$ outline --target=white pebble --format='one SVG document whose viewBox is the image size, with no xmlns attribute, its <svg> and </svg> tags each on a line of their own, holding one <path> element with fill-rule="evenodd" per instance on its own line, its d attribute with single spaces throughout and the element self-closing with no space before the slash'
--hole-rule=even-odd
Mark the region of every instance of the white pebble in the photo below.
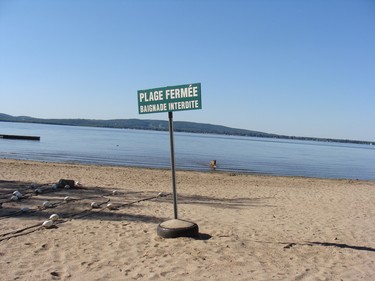
<svg viewBox="0 0 375 281">
<path fill-rule="evenodd" d="M 48 208 L 49 208 L 53 205 L 48 201 L 44 201 L 46 202 L 43 202 L 43 207 Z"/>
<path fill-rule="evenodd" d="M 99 208 L 99 204 L 96 202 L 92 202 L 91 205 L 92 208 Z"/>
<path fill-rule="evenodd" d="M 64 198 L 65 203 L 66 202 L 73 200 L 70 198 L 72 197 L 67 196 Z"/>
<path fill-rule="evenodd" d="M 42 225 L 43 227 L 48 228 L 52 227 L 53 225 L 53 221 L 51 220 L 46 220 L 48 221 L 44 221 Z"/>
<path fill-rule="evenodd" d="M 14 190 L 13 195 L 18 197 L 19 199 L 23 197 L 23 196 L 19 191 L 15 191 Z"/>
<path fill-rule="evenodd" d="M 64 189 L 65 188 L 66 189 L 70 189 L 70 186 L 69 185 L 65 185 Z"/>
<path fill-rule="evenodd" d="M 118 193 L 118 191 L 117 190 L 113 190 L 112 194 L 115 195 L 119 194 Z"/>
<path fill-rule="evenodd" d="M 21 212 L 25 212 L 24 213 L 29 211 L 29 208 L 27 207 L 21 207 L 20 211 L 21 209 Z"/>
<path fill-rule="evenodd" d="M 112 210 L 116 209 L 114 205 L 112 203 L 108 203 L 107 206 L 108 209 Z"/>
<path fill-rule="evenodd" d="M 54 222 L 58 220 L 59 220 L 59 216 L 57 214 L 53 214 L 49 217 L 49 221 L 50 220 Z"/>
<path fill-rule="evenodd" d="M 19 198 L 17 196 L 13 195 L 12 195 L 10 199 L 13 201 L 17 201 Z"/>
</svg>

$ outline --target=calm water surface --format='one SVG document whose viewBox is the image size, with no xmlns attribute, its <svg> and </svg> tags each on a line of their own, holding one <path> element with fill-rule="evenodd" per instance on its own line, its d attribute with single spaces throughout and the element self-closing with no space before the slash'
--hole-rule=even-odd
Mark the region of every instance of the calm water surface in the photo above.
<svg viewBox="0 0 375 281">
<path fill-rule="evenodd" d="M 217 170 L 224 171 L 308 177 L 375 180 L 375 146 L 351 144 L 257 138 L 184 133 L 175 133 L 175 150 L 176 168 L 182 170 L 190 170 L 209 171 L 209 160 L 216 159 L 218 165 Z M 157 168 L 170 168 L 170 156 L 169 133 L 150 131 L 48 125 L 0 122 L 0 134 L 12 134 L 41 136 L 41 141 L 8 140 L 0 138 L 0 158 L 61 162 L 146 167 Z"/>
</svg>

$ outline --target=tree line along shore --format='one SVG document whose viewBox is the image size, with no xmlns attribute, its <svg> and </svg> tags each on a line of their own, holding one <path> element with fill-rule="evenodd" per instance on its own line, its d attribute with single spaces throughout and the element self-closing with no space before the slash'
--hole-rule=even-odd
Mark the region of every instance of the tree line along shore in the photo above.
<svg viewBox="0 0 375 281">
<path fill-rule="evenodd" d="M 154 130 L 159 131 L 169 131 L 168 121 L 160 120 L 123 119 L 102 120 L 92 119 L 45 119 L 26 116 L 13 116 L 2 113 L 0 113 L 0 121 L 3 122 L 31 123 L 57 125 L 80 126 L 124 129 Z M 174 131 L 179 132 L 226 135 L 253 137 L 283 139 L 309 141 L 334 142 L 339 143 L 351 143 L 356 144 L 371 145 L 375 144 L 375 141 L 350 140 L 346 139 L 321 138 L 281 135 L 257 131 L 234 128 L 218 125 L 180 121 L 174 121 Z"/>
</svg>

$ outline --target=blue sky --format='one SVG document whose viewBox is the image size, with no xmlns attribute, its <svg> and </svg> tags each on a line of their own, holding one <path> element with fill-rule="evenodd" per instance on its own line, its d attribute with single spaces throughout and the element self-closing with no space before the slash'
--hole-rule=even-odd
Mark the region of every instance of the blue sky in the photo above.
<svg viewBox="0 0 375 281">
<path fill-rule="evenodd" d="M 339 0 L 289 1 L 276 0 L 242 1 L 238 0 L 218 1 L 124 1 L 66 0 L 62 1 L 34 0 L 0 0 L 0 112 L 15 115 L 26 115 L 44 118 L 79 118 L 102 119 L 130 118 L 167 120 L 167 113 L 139 115 L 137 107 L 137 90 L 198 82 L 202 83 L 202 110 L 179 112 L 174 113 L 175 120 L 209 123 L 287 135 L 367 140 L 375 141 L 375 0 Z"/>
</svg>

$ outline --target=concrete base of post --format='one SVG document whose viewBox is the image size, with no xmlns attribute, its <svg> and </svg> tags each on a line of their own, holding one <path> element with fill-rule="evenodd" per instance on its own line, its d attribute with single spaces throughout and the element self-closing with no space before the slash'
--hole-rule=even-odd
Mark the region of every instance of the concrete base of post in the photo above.
<svg viewBox="0 0 375 281">
<path fill-rule="evenodd" d="M 160 237 L 165 238 L 191 237 L 197 237 L 199 234 L 199 229 L 197 224 L 192 222 L 187 221 L 178 219 L 173 219 L 160 223 L 157 228 L 157 233 Z"/>
</svg>

